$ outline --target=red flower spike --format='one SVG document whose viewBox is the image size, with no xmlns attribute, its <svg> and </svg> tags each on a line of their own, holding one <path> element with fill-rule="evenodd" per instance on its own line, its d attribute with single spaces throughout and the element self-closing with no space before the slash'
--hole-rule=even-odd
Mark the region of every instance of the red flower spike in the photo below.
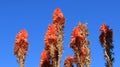
<svg viewBox="0 0 120 67">
<path fill-rule="evenodd" d="M 48 56 L 48 52 L 45 50 L 44 49 L 41 55 L 41 61 L 48 60 L 49 60 Z"/>
<path fill-rule="evenodd" d="M 103 24 L 100 29 L 102 32 L 106 33 L 108 29 L 108 25 L 107 27 L 106 24 Z"/>
<path fill-rule="evenodd" d="M 26 56 L 28 49 L 29 45 L 28 44 L 28 40 L 27 42 L 28 35 L 27 31 L 23 29 L 24 30 L 22 30 L 17 34 L 15 43 L 14 52 L 14 53 L 18 59 L 19 64 L 20 62 L 20 67 L 24 67 L 25 56 Z"/>
<path fill-rule="evenodd" d="M 24 39 L 28 38 L 28 34 L 26 30 L 24 29 L 20 31 L 16 37 L 16 38 L 20 39 L 19 38 L 23 39 L 26 38 Z"/>
<path fill-rule="evenodd" d="M 27 43 L 28 34 L 26 30 L 25 29 L 21 30 L 17 35 L 16 38 L 16 42 L 20 42 L 21 39 L 26 41 Z"/>
<path fill-rule="evenodd" d="M 15 44 L 15 54 L 17 54 L 17 52 L 19 49 L 23 49 L 24 46 L 24 50 L 26 50 L 27 52 L 28 46 L 28 40 L 27 42 L 28 35 L 27 31 L 24 29 L 22 30 L 17 34 Z M 27 43 L 25 44 L 21 44 L 20 42 Z M 23 48 L 21 45 L 24 45 Z"/>
<path fill-rule="evenodd" d="M 55 24 L 58 30 L 59 27 L 62 31 L 64 27 L 64 25 L 65 19 L 63 14 L 59 8 L 56 8 L 53 14 L 52 20 L 53 18 L 53 24 Z"/>
<path fill-rule="evenodd" d="M 85 39 L 85 38 L 82 34 L 82 32 L 79 27 L 78 27 L 74 28 L 74 29 L 72 33 L 72 37 L 70 46 L 73 48 L 75 47 L 75 45 L 80 44 L 82 44 Z M 78 44 L 76 44 L 76 43 L 77 43 Z M 78 46 L 76 46 L 76 47 L 77 47 Z"/>
<path fill-rule="evenodd" d="M 43 50 L 41 56 L 41 58 L 40 67 L 50 67 L 50 61 L 47 50 Z"/>
<path fill-rule="evenodd" d="M 113 62 L 114 58 L 112 55 L 114 54 L 113 49 L 114 47 L 112 43 L 113 42 L 112 38 L 113 40 L 113 32 L 111 28 L 110 30 L 108 26 L 105 25 L 107 24 L 103 24 L 100 29 L 101 33 L 99 37 L 101 44 L 101 45 L 104 49 L 104 56 L 106 60 L 106 67 L 112 67 L 113 66 Z"/>
<path fill-rule="evenodd" d="M 44 43 L 45 41 L 45 45 L 48 46 L 52 43 L 55 43 L 57 40 L 57 35 L 56 37 L 57 33 L 56 28 L 54 24 L 50 24 L 46 33 Z"/>
<path fill-rule="evenodd" d="M 89 66 L 90 62 L 90 60 L 89 53 L 90 55 L 88 48 L 87 50 L 88 46 L 89 42 L 88 44 L 89 41 L 87 40 L 88 32 L 86 25 L 87 24 L 83 24 L 79 23 L 77 27 L 75 27 L 72 33 L 72 38 L 71 39 L 70 46 L 74 51 L 75 56 L 74 57 L 75 63 L 76 63 L 78 67 L 84 67 L 84 65 L 85 65 Z"/>
<path fill-rule="evenodd" d="M 58 8 L 56 8 L 53 14 L 53 20 L 55 20 L 59 17 L 60 18 L 64 18 L 64 17 L 60 9 Z"/>
</svg>

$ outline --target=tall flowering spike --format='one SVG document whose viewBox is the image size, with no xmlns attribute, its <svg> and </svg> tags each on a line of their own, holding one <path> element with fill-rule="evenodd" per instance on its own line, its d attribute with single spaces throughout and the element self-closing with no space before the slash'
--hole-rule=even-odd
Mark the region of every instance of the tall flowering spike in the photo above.
<svg viewBox="0 0 120 67">
<path fill-rule="evenodd" d="M 70 56 L 71 57 L 67 57 L 64 63 L 64 66 L 67 67 L 75 67 L 73 66 L 74 62 L 74 58 Z"/>
<path fill-rule="evenodd" d="M 113 50 L 114 47 L 112 43 L 113 33 L 111 29 L 109 29 L 109 27 L 105 24 L 103 24 L 100 29 L 101 33 L 99 37 L 101 44 L 104 49 L 104 56 L 106 60 L 106 67 L 112 67 L 114 65 L 112 64 L 114 59 L 112 56 L 113 52 Z"/>
<path fill-rule="evenodd" d="M 74 50 L 75 58 L 75 62 L 76 62 L 78 67 L 84 67 L 85 64 L 87 66 L 85 67 L 90 67 L 90 49 L 88 47 L 89 41 L 87 40 L 88 32 L 86 25 L 87 24 L 83 24 L 79 23 L 77 27 L 75 27 L 72 33 L 72 38 L 70 43 L 70 47 Z"/>
<path fill-rule="evenodd" d="M 49 55 L 47 50 L 43 50 L 42 54 L 41 55 L 40 67 L 51 67 Z"/>
<path fill-rule="evenodd" d="M 45 45 L 45 50 L 47 50 L 51 60 L 50 59 L 51 65 L 53 67 L 60 67 L 60 61 L 63 51 L 63 45 L 62 47 L 63 41 L 63 32 L 65 19 L 60 9 L 58 8 L 56 8 L 54 12 L 52 17 L 53 21 L 53 23 L 49 25 L 48 29 L 46 33 L 44 41 Z"/>
<path fill-rule="evenodd" d="M 57 57 L 57 47 L 56 49 L 57 41 L 57 30 L 55 24 L 50 24 L 46 33 L 44 42 L 45 44 L 45 48 L 48 52 L 49 55 L 51 59 L 52 65 L 52 67 L 56 67 Z"/>
<path fill-rule="evenodd" d="M 63 30 L 65 25 L 64 22 L 65 24 L 65 19 L 63 14 L 60 9 L 61 8 L 56 8 L 53 14 L 52 20 L 53 18 L 53 24 L 57 25 L 56 26 L 57 32 L 57 42 L 56 49 L 58 50 L 55 52 L 59 54 L 57 54 L 58 58 L 57 59 L 57 63 L 55 65 L 58 67 L 60 67 L 60 63 L 61 59 L 60 61 L 63 51 L 63 45 L 62 47 L 63 43 L 63 33 L 64 35 Z"/>
<path fill-rule="evenodd" d="M 27 37 L 28 39 L 28 34 L 26 30 L 22 29 L 24 30 L 22 30 L 17 34 L 15 44 L 14 50 L 14 54 L 17 56 L 18 60 L 19 64 L 20 62 L 20 67 L 24 67 L 24 65 L 25 57 L 28 51 L 28 42 Z"/>
<path fill-rule="evenodd" d="M 51 44 L 55 45 L 57 40 L 57 30 L 54 24 L 50 24 L 46 33 L 44 42 L 46 46 L 46 50 L 47 49 L 49 48 Z"/>
</svg>

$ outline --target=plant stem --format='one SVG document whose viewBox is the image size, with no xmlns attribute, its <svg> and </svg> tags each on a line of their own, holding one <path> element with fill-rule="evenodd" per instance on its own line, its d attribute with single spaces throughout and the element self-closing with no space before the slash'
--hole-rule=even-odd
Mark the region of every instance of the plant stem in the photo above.
<svg viewBox="0 0 120 67">
<path fill-rule="evenodd" d="M 19 59 L 20 67 L 24 67 L 24 62 L 22 58 Z"/>
</svg>

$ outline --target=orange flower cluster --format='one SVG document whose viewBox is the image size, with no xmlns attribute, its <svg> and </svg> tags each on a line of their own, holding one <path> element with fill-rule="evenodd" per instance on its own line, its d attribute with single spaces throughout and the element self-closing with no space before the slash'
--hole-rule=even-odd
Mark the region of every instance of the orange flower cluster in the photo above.
<svg viewBox="0 0 120 67">
<path fill-rule="evenodd" d="M 55 35 L 57 35 L 57 31 L 55 25 L 54 24 L 50 24 L 46 33 L 44 42 L 46 46 L 46 48 L 50 48 L 48 47 L 52 44 L 55 45 L 57 40 L 57 36 Z"/>
<path fill-rule="evenodd" d="M 23 29 L 23 30 L 20 31 L 16 37 L 15 47 L 14 50 L 14 54 L 17 55 L 19 51 L 26 55 L 28 48 L 28 40 L 27 42 L 28 35 L 27 31 Z"/>
<path fill-rule="evenodd" d="M 56 52 L 57 38 L 57 32 L 55 24 L 50 24 L 46 33 L 44 42 L 45 44 L 45 50 L 48 51 L 48 54 L 50 58 L 49 60 L 49 62 L 51 58 L 52 60 L 50 61 L 53 62 L 53 58 L 56 58 L 57 55 Z M 55 60 L 54 61 L 55 63 Z M 52 63 L 52 64 L 53 64 L 54 63 Z"/>
<path fill-rule="evenodd" d="M 74 58 L 70 56 L 71 57 L 67 57 L 64 63 L 64 66 L 67 67 L 73 67 L 74 59 Z"/>
<path fill-rule="evenodd" d="M 82 44 L 85 39 L 85 37 L 81 34 L 83 34 L 79 27 L 78 27 L 74 28 L 74 29 L 72 33 L 72 37 L 70 45 L 71 48 L 75 49 L 77 46 L 82 45 Z"/>
<path fill-rule="evenodd" d="M 16 42 L 20 42 L 20 40 L 25 40 L 27 43 L 28 34 L 26 30 L 25 29 L 21 30 L 17 35 L 16 38 Z"/>
<path fill-rule="evenodd" d="M 109 30 L 107 25 L 106 27 L 106 24 L 103 24 L 100 29 L 102 33 L 103 32 L 105 33 Z"/>
<path fill-rule="evenodd" d="M 42 55 L 41 53 L 41 58 L 40 67 L 50 67 L 51 65 L 50 66 L 50 61 L 49 56 L 47 50 L 43 50 Z"/>
<path fill-rule="evenodd" d="M 80 61 L 84 63 L 85 61 L 85 59 L 87 55 L 86 47 L 84 45 L 80 47 L 80 52 L 81 50 L 80 57 Z"/>
<path fill-rule="evenodd" d="M 61 26 L 59 27 L 64 28 L 64 25 L 65 19 L 63 14 L 59 8 L 56 8 L 53 14 L 52 20 L 53 18 L 53 25 L 54 23 L 57 27 Z"/>
<path fill-rule="evenodd" d="M 56 8 L 53 14 L 53 21 L 58 19 L 59 18 L 63 18 L 64 17 L 60 9 L 58 8 Z"/>
</svg>

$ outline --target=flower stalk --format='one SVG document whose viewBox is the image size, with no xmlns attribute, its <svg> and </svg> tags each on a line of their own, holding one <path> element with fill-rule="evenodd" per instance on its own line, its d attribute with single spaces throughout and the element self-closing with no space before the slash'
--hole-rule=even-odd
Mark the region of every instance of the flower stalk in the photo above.
<svg viewBox="0 0 120 67">
<path fill-rule="evenodd" d="M 24 63 L 26 55 L 28 51 L 28 46 L 29 48 L 27 37 L 28 39 L 28 34 L 26 30 L 22 29 L 24 30 L 22 30 L 17 34 L 15 43 L 14 52 L 14 53 L 18 59 L 19 65 L 20 63 L 20 67 L 24 67 Z"/>
<path fill-rule="evenodd" d="M 58 56 L 57 61 L 57 66 L 55 67 L 60 67 L 60 65 L 61 59 L 60 61 L 63 51 L 63 32 L 65 19 L 63 14 L 59 8 L 56 8 L 53 14 L 53 18 L 52 16 L 53 20 L 53 24 L 57 25 L 56 26 L 57 32 L 57 45 L 56 46 L 58 55 L 56 56 Z"/>
<path fill-rule="evenodd" d="M 60 67 L 60 61 L 63 51 L 63 45 L 62 47 L 63 43 L 63 32 L 65 19 L 60 9 L 58 8 L 56 8 L 54 12 L 52 17 L 53 21 L 53 23 L 48 26 L 48 29 L 45 35 L 44 44 L 45 42 L 45 50 L 47 51 L 50 58 L 51 66 L 54 67 Z"/>
<path fill-rule="evenodd" d="M 113 67 L 113 63 L 112 65 L 114 58 L 112 56 L 113 53 L 114 55 L 113 50 L 114 47 L 112 43 L 113 33 L 112 29 L 108 29 L 110 28 L 105 24 L 103 24 L 100 29 L 101 33 L 99 37 L 101 44 L 102 48 L 103 46 L 104 52 L 104 56 L 106 60 L 106 67 Z"/>
<path fill-rule="evenodd" d="M 82 67 L 87 66 L 85 67 L 90 67 L 90 60 L 91 62 L 90 55 L 90 50 L 88 46 L 90 42 L 87 40 L 88 34 L 88 32 L 86 24 L 83 24 L 79 23 L 77 27 L 75 27 L 72 33 L 72 39 L 71 37 L 70 47 L 73 49 L 74 53 L 75 62 L 77 65 L 77 67 Z"/>
<path fill-rule="evenodd" d="M 46 33 L 44 42 L 45 44 L 45 50 L 48 51 L 48 55 L 50 56 L 52 64 L 51 63 L 52 67 L 56 67 L 57 63 L 56 65 L 57 61 L 57 47 L 56 49 L 57 41 L 57 33 L 56 26 L 54 24 L 50 24 Z"/>
</svg>

